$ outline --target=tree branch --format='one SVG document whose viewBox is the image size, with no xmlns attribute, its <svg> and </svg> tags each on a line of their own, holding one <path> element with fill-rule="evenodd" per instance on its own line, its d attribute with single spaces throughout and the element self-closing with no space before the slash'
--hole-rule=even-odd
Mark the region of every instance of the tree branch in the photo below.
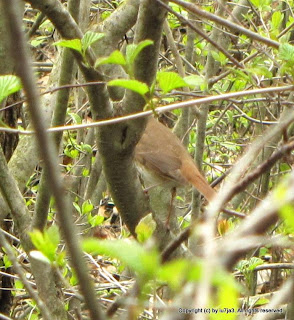
<svg viewBox="0 0 294 320">
<path fill-rule="evenodd" d="M 46 132 L 44 118 L 40 106 L 39 96 L 35 84 L 35 80 L 30 66 L 29 57 L 26 47 L 24 35 L 22 29 L 20 11 L 19 13 L 18 1 L 14 0 L 7 1 L 6 9 L 9 25 L 9 31 L 14 40 L 14 47 L 11 53 L 17 63 L 16 72 L 21 79 L 27 97 L 28 107 L 31 117 L 33 125 L 37 133 L 37 141 L 44 164 L 47 168 L 49 176 L 48 181 L 51 191 L 54 196 L 61 228 L 71 259 L 79 280 L 80 287 L 85 299 L 85 302 L 90 312 L 91 319 L 99 320 L 104 318 L 97 302 L 94 289 L 89 277 L 89 272 L 83 258 L 83 253 L 80 247 L 77 234 L 72 219 L 71 212 L 66 201 L 65 192 L 58 169 L 58 165 L 56 151 L 53 143 Z M 52 5 L 55 1 L 46 2 L 45 8 L 49 12 L 53 9 Z M 61 12 L 64 14 L 65 9 L 61 5 Z M 61 19 L 59 24 L 63 24 L 63 19 Z"/>
</svg>

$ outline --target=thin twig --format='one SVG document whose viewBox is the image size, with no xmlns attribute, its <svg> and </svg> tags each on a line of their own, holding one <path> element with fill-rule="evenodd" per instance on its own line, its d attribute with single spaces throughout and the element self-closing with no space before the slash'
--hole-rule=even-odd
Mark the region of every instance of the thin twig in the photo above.
<svg viewBox="0 0 294 320">
<path fill-rule="evenodd" d="M 242 91 L 209 96 L 197 99 L 186 100 L 181 102 L 170 104 L 166 106 L 160 106 L 153 109 L 155 110 L 149 110 L 137 113 L 126 115 L 121 117 L 89 123 L 85 124 L 75 125 L 71 125 L 55 127 L 47 129 L 47 132 L 56 132 L 70 130 L 78 130 L 88 128 L 99 127 L 118 123 L 129 120 L 137 119 L 149 116 L 153 114 L 160 114 L 177 109 L 190 107 L 214 102 L 219 101 L 227 100 L 233 98 L 246 96 L 251 95 L 257 95 L 269 93 L 274 93 L 286 91 L 290 91 L 294 90 L 294 85 L 287 85 L 289 86 L 267 87 L 269 88 L 254 89 Z M 0 132 L 6 132 L 30 135 L 34 134 L 35 132 L 31 130 L 21 130 L 2 127 L 4 128 L 0 128 Z"/>
<path fill-rule="evenodd" d="M 41 311 L 44 318 L 48 320 L 52 320 L 53 318 L 46 306 L 32 287 L 28 280 L 27 279 L 25 273 L 16 258 L 11 247 L 5 238 L 2 228 L 0 228 L 0 242 L 2 247 L 4 248 L 9 259 L 12 262 L 14 270 L 15 270 L 27 291 L 30 295 L 32 299 L 34 299 L 37 305 Z"/>
<path fill-rule="evenodd" d="M 246 187 L 250 184 L 265 172 L 271 168 L 272 168 L 274 164 L 292 150 L 294 149 L 294 141 L 292 141 L 276 150 L 269 158 L 258 166 L 255 170 L 250 173 L 243 179 L 232 188 L 228 196 L 228 201 L 236 194 L 246 189 Z"/>
<path fill-rule="evenodd" d="M 208 36 L 203 31 L 196 27 L 188 20 L 183 17 L 183 16 L 171 9 L 168 5 L 163 2 L 159 0 L 157 0 L 158 3 L 168 11 L 174 15 L 181 21 L 187 25 L 194 31 L 216 48 L 218 50 L 224 54 L 233 64 L 239 68 L 243 69 L 245 67 L 237 60 L 226 50 L 215 41 Z"/>
<path fill-rule="evenodd" d="M 70 257 L 78 278 L 81 291 L 84 296 L 86 305 L 89 310 L 91 320 L 97 320 L 104 319 L 99 303 L 97 301 L 93 284 L 90 279 L 88 269 L 83 258 L 83 254 L 73 221 L 71 211 L 67 202 L 63 185 L 58 168 L 57 153 L 54 146 L 53 141 L 50 140 L 45 128 L 45 123 L 40 101 L 39 96 L 37 91 L 29 57 L 26 47 L 26 41 L 22 30 L 21 19 L 21 15 L 19 11 L 19 4 L 17 0 L 7 0 L 6 9 L 7 19 L 9 23 L 9 31 L 15 42 L 14 47 L 11 53 L 16 62 L 16 72 L 22 81 L 23 87 L 27 97 L 28 107 L 34 128 L 37 134 L 36 138 L 43 161 L 48 171 L 48 183 L 54 197 L 60 223 L 60 227 L 63 233 L 64 237 Z"/>
<path fill-rule="evenodd" d="M 278 48 L 279 48 L 280 43 L 278 42 L 262 36 L 259 34 L 251 31 L 239 25 L 221 17 L 207 11 L 201 10 L 197 5 L 190 3 L 185 2 L 181 0 L 172 0 L 172 3 L 173 2 L 193 13 L 201 17 L 209 20 L 215 22 L 215 23 L 226 27 L 231 30 L 235 32 L 239 32 L 247 36 L 252 39 L 263 43 L 271 47 Z M 157 0 L 159 4 L 161 4 L 161 0 Z"/>
</svg>

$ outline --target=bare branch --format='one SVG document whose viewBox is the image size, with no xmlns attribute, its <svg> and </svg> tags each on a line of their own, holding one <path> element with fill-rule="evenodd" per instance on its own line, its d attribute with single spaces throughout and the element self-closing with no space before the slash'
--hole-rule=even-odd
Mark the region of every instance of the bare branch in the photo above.
<svg viewBox="0 0 294 320">
<path fill-rule="evenodd" d="M 22 30 L 21 17 L 19 10 L 18 0 L 9 0 L 6 6 L 9 25 L 9 31 L 15 40 L 15 46 L 12 54 L 16 62 L 16 71 L 22 81 L 28 102 L 28 106 L 35 131 L 37 132 L 37 140 L 44 164 L 47 168 L 49 177 L 48 182 L 52 193 L 55 199 L 61 229 L 62 229 L 68 250 L 71 256 L 71 260 L 77 273 L 81 290 L 84 295 L 86 304 L 90 312 L 91 318 L 97 320 L 104 318 L 96 300 L 94 289 L 89 277 L 89 273 L 85 263 L 78 239 L 77 233 L 74 226 L 70 210 L 66 201 L 65 192 L 58 169 L 56 150 L 45 129 L 44 117 L 41 110 L 39 96 L 35 84 L 35 80 L 31 69 L 31 65 L 28 53 L 26 48 L 24 35 Z M 45 5 L 48 10 L 51 8 L 52 0 Z M 57 3 L 65 10 L 59 2 Z M 63 21 L 62 19 L 59 24 Z"/>
</svg>

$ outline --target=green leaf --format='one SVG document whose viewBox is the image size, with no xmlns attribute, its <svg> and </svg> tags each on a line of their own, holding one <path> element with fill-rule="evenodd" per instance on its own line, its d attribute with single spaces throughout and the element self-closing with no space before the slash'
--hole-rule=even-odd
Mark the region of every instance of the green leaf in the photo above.
<svg viewBox="0 0 294 320">
<path fill-rule="evenodd" d="M 233 320 L 237 319 L 237 311 L 236 313 L 238 306 L 238 292 L 234 286 L 227 282 L 224 283 L 219 285 L 218 288 L 218 304 L 219 308 L 227 308 L 227 312 L 218 314 L 215 318 L 211 318 L 211 319 L 224 320 Z"/>
<path fill-rule="evenodd" d="M 104 35 L 103 33 L 98 33 L 90 31 L 87 31 L 84 35 L 81 41 L 82 49 L 84 53 L 89 47 L 91 45 L 105 36 Z"/>
<path fill-rule="evenodd" d="M 89 177 L 90 173 L 90 170 L 86 168 L 84 168 L 82 172 L 82 176 L 85 177 Z"/>
<path fill-rule="evenodd" d="M 257 300 L 254 304 L 255 307 L 265 305 L 269 303 L 270 301 L 269 299 L 265 298 L 259 298 L 258 301 Z"/>
<path fill-rule="evenodd" d="M 290 170 L 291 170 L 291 165 L 290 167 L 288 163 L 281 163 L 280 162 L 279 167 L 280 172 L 286 172 Z"/>
<path fill-rule="evenodd" d="M 285 222 L 286 226 L 291 230 L 288 230 L 292 233 L 294 233 L 294 208 L 293 204 L 285 204 L 281 207 L 280 212 L 281 217 L 285 220 Z"/>
<path fill-rule="evenodd" d="M 151 40 L 145 40 L 137 44 L 133 44 L 127 45 L 126 50 L 126 58 L 127 64 L 128 66 L 132 66 L 135 60 L 141 51 L 146 47 L 153 44 L 153 41 Z"/>
<path fill-rule="evenodd" d="M 137 226 L 136 225 L 135 231 L 137 235 L 137 238 L 139 242 L 143 243 L 151 237 L 156 227 L 156 224 L 152 217 L 152 214 L 150 213 L 141 219 Z"/>
<path fill-rule="evenodd" d="M 193 88 L 203 86 L 201 85 L 206 84 L 206 82 L 204 78 L 204 77 L 196 75 L 191 75 L 186 77 L 185 76 L 184 80 L 189 86 L 189 87 Z"/>
<path fill-rule="evenodd" d="M 82 122 L 82 120 L 80 116 L 76 113 L 68 113 L 68 114 L 72 119 L 74 124 L 81 124 Z"/>
<path fill-rule="evenodd" d="M 226 56 L 221 52 L 213 51 L 212 49 L 211 53 L 212 57 L 222 65 L 224 65 L 228 60 Z"/>
<path fill-rule="evenodd" d="M 166 93 L 167 93 L 174 89 L 188 86 L 187 84 L 177 73 L 173 72 L 158 72 L 157 75 L 157 79 L 159 86 L 165 94 Z"/>
<path fill-rule="evenodd" d="M 134 271 L 137 272 L 140 278 L 145 281 L 153 279 L 156 275 L 159 269 L 159 254 L 154 251 L 148 252 L 138 243 L 134 241 L 126 240 L 104 240 L 104 241 L 91 238 L 85 239 L 82 243 L 83 248 L 87 253 L 93 254 L 106 255 L 114 259 L 117 259 Z"/>
<path fill-rule="evenodd" d="M 95 227 L 101 225 L 104 221 L 104 217 L 99 215 L 94 215 L 93 217 L 90 213 L 88 216 L 88 223 L 93 227 Z"/>
<path fill-rule="evenodd" d="M 248 269 L 249 271 L 253 271 L 256 267 L 263 264 L 263 260 L 261 258 L 255 257 L 251 257 L 248 261 L 249 264 Z"/>
<path fill-rule="evenodd" d="M 272 77 L 272 73 L 271 72 L 267 67 L 263 66 L 255 66 L 257 67 L 247 68 L 246 67 L 246 71 L 250 72 L 251 74 L 256 75 L 264 76 L 270 78 Z"/>
<path fill-rule="evenodd" d="M 261 2 L 263 0 L 250 0 L 250 1 L 254 6 L 258 8 L 259 6 L 260 8 Z"/>
<path fill-rule="evenodd" d="M 108 86 L 117 86 L 134 91 L 143 96 L 147 93 L 149 92 L 149 90 L 148 86 L 144 83 L 136 80 L 120 79 L 116 79 L 108 82 Z"/>
<path fill-rule="evenodd" d="M 260 11 L 268 11 L 273 9 L 269 6 L 272 0 L 250 0 L 253 5 L 257 7 Z"/>
<path fill-rule="evenodd" d="M 150 40 L 146 40 L 144 41 L 143 41 L 138 44 L 133 44 L 127 45 L 126 50 L 126 59 L 121 52 L 117 50 L 113 52 L 107 57 L 103 57 L 96 60 L 95 67 L 98 67 L 99 65 L 108 64 L 115 64 L 120 65 L 127 68 L 125 68 L 130 77 L 133 78 L 133 73 L 132 71 L 134 62 L 138 55 L 145 47 L 150 45 L 154 42 Z"/>
<path fill-rule="evenodd" d="M 286 28 L 287 28 L 292 25 L 294 21 L 294 17 L 291 16 L 290 15 L 286 24 Z"/>
<path fill-rule="evenodd" d="M 47 229 L 46 233 L 48 236 L 48 237 L 55 248 L 56 250 L 58 246 L 60 241 L 60 237 L 58 229 L 59 228 L 55 225 L 53 225 Z"/>
<path fill-rule="evenodd" d="M 82 207 L 82 213 L 83 215 L 91 212 L 94 208 L 93 204 L 89 201 L 91 200 L 87 200 L 83 202 Z"/>
<path fill-rule="evenodd" d="M 204 271 L 203 270 L 202 262 L 201 261 L 199 262 L 191 264 L 190 262 L 190 266 L 187 273 L 187 277 L 188 281 L 191 281 L 196 282 L 200 280 L 203 276 Z"/>
<path fill-rule="evenodd" d="M 11 75 L 2 75 L 4 76 L 0 76 L 0 103 L 7 97 L 12 94 L 18 91 L 22 88 L 22 85 L 20 80 L 17 76 Z"/>
<path fill-rule="evenodd" d="M 71 275 L 70 282 L 69 280 L 71 286 L 76 286 L 78 283 L 78 279 L 76 273 L 75 274 L 74 270 L 72 270 L 72 277 Z"/>
<path fill-rule="evenodd" d="M 56 253 L 60 239 L 59 238 L 58 230 L 57 226 L 54 225 L 43 232 L 36 230 L 32 232 L 29 232 L 30 237 L 32 242 L 38 251 L 40 251 L 50 262 L 54 262 L 56 259 Z M 40 257 L 38 258 L 42 260 L 41 254 L 33 253 L 35 257 Z"/>
<path fill-rule="evenodd" d="M 271 21 L 271 25 L 273 30 L 275 30 L 279 29 L 281 24 L 283 20 L 284 15 L 279 11 L 275 11 L 272 16 Z"/>
<path fill-rule="evenodd" d="M 81 144 L 81 149 L 82 151 L 87 153 L 90 154 L 91 154 L 93 150 L 92 149 L 91 145 L 87 144 Z"/>
<path fill-rule="evenodd" d="M 65 266 L 67 262 L 66 257 L 66 252 L 64 251 L 60 252 L 59 252 L 56 258 L 56 263 L 57 261 L 58 266 L 64 267 Z"/>
<path fill-rule="evenodd" d="M 76 159 L 79 155 L 80 154 L 79 150 L 75 149 L 74 149 L 70 146 L 66 147 L 64 150 L 64 154 L 69 157 L 73 159 Z"/>
<path fill-rule="evenodd" d="M 103 12 L 100 13 L 101 21 L 103 21 L 111 15 L 111 11 L 110 10 L 108 11 L 106 10 L 104 11 L 100 10 Z"/>
<path fill-rule="evenodd" d="M 228 110 L 227 109 L 226 114 L 228 118 L 229 123 L 232 124 L 234 123 L 234 118 L 233 117 L 234 115 L 232 111 L 230 110 Z"/>
<path fill-rule="evenodd" d="M 159 280 L 169 284 L 170 287 L 174 290 L 178 290 L 184 283 L 187 279 L 187 275 L 191 267 L 191 262 L 183 259 L 179 259 L 172 261 L 165 264 L 161 266 L 159 273 Z"/>
<path fill-rule="evenodd" d="M 45 19 L 42 23 L 41 22 L 40 29 L 43 31 L 40 33 L 48 35 L 50 33 L 54 32 L 55 27 L 54 27 L 52 23 L 49 19 Z M 40 15 L 41 14 L 37 15 L 40 16 Z M 47 37 L 48 39 L 48 36 Z"/>
<path fill-rule="evenodd" d="M 243 273 L 244 271 L 245 269 L 245 272 L 248 268 L 249 263 L 248 262 L 247 260 L 242 260 L 240 261 L 239 261 L 235 267 L 236 269 L 237 270 Z"/>
<path fill-rule="evenodd" d="M 76 149 L 71 149 L 69 154 L 70 158 L 75 159 L 79 156 L 79 151 Z"/>
<path fill-rule="evenodd" d="M 126 61 L 122 53 L 118 50 L 117 50 L 113 52 L 107 57 L 102 57 L 97 59 L 95 65 L 95 67 L 98 67 L 99 65 L 108 64 L 114 64 L 124 66 L 126 65 Z"/>
<path fill-rule="evenodd" d="M 290 64 L 294 63 L 294 46 L 293 46 L 288 43 L 281 43 L 279 47 L 279 57 L 282 61 L 292 63 Z"/>
<path fill-rule="evenodd" d="M 23 289 L 24 287 L 23 283 L 19 280 L 15 280 L 15 288 L 18 289 Z"/>
<path fill-rule="evenodd" d="M 32 46 L 36 48 L 37 47 L 41 44 L 47 41 L 48 40 L 48 36 L 40 36 L 38 37 L 37 37 L 31 40 L 30 43 Z"/>
<path fill-rule="evenodd" d="M 259 256 L 261 257 L 267 255 L 269 255 L 269 249 L 266 247 L 261 247 L 259 250 Z"/>
<path fill-rule="evenodd" d="M 226 312 L 211 313 L 210 319 L 215 320 L 228 320 L 226 319 L 232 320 L 236 319 L 238 315 L 237 313 L 238 307 L 238 295 L 239 287 L 232 275 L 222 270 L 218 270 L 214 275 L 213 280 L 214 285 L 217 290 L 217 303 L 218 309 L 222 309 Z"/>
<path fill-rule="evenodd" d="M 12 266 L 12 263 L 7 256 L 8 255 L 4 255 L 3 258 L 3 260 L 5 268 L 6 269 Z"/>
<path fill-rule="evenodd" d="M 75 209 L 76 209 L 79 214 L 82 214 L 80 206 L 75 202 L 73 202 L 73 205 Z"/>
<path fill-rule="evenodd" d="M 53 44 L 57 46 L 66 47 L 72 49 L 79 52 L 79 53 L 83 54 L 82 48 L 82 44 L 80 39 L 73 39 L 69 40 L 61 40 L 57 42 L 56 42 Z"/>
</svg>

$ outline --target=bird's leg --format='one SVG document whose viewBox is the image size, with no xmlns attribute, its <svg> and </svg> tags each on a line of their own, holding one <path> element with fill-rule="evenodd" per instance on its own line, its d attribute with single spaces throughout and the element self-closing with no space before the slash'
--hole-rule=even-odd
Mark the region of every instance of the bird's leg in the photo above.
<svg viewBox="0 0 294 320">
<path fill-rule="evenodd" d="M 144 190 L 144 193 L 148 194 L 149 190 L 150 190 L 154 188 L 163 185 L 159 183 L 157 184 L 156 184 L 146 187 L 145 186 L 143 192 Z"/>
<path fill-rule="evenodd" d="M 173 211 L 174 205 L 173 207 L 175 197 L 176 195 L 176 187 L 173 187 L 171 190 L 171 197 L 169 207 L 168 214 L 166 222 L 166 225 L 167 229 L 170 229 L 170 225 L 169 227 L 171 217 L 173 213 Z"/>
</svg>

